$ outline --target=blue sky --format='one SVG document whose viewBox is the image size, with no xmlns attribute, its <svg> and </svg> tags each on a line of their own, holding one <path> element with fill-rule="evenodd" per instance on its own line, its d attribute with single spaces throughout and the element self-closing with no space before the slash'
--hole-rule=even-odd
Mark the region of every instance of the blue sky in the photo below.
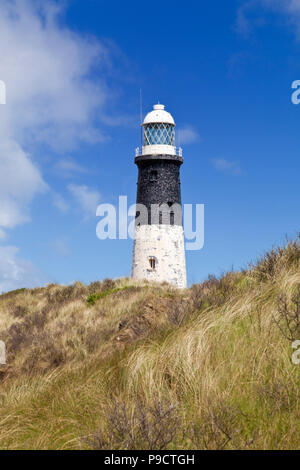
<svg viewBox="0 0 300 470">
<path fill-rule="evenodd" d="M 172 114 L 183 137 L 182 197 L 184 203 L 205 203 L 205 244 L 203 250 L 187 252 L 188 284 L 202 281 L 211 273 L 218 275 L 227 270 L 243 268 L 266 250 L 285 241 L 285 237 L 296 237 L 299 230 L 299 190 L 300 107 L 291 103 L 292 82 L 300 78 L 300 0 L 189 1 L 184 4 L 169 1 L 159 2 L 76 0 L 63 2 L 13 1 L 0 0 L 0 79 L 6 82 L 8 103 L 0 107 L 0 291 L 51 282 L 68 283 L 78 280 L 88 282 L 104 278 L 131 275 L 132 240 L 97 240 L 95 208 L 98 203 L 116 203 L 119 195 L 127 195 L 129 204 L 135 203 L 137 172 L 134 162 L 134 150 L 140 143 L 139 114 L 139 89 L 143 89 L 143 105 L 145 114 L 158 99 Z"/>
</svg>

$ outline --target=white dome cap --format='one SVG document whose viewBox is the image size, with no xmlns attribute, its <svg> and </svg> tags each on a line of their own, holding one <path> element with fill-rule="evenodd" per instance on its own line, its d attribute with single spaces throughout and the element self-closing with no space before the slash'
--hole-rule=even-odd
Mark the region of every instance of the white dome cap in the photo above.
<svg viewBox="0 0 300 470">
<path fill-rule="evenodd" d="M 144 120 L 143 125 L 145 125 L 153 123 L 163 123 L 175 125 L 175 124 L 174 120 L 172 116 L 169 112 L 165 111 L 165 106 L 161 104 L 157 104 L 153 106 L 153 111 L 149 112 L 146 116 Z"/>
</svg>

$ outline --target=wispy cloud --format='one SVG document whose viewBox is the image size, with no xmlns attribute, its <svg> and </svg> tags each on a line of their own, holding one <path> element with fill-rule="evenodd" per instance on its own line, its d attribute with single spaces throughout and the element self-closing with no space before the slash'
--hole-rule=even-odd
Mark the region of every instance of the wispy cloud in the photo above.
<svg viewBox="0 0 300 470">
<path fill-rule="evenodd" d="M 88 173 L 88 169 L 87 169 L 70 158 L 63 158 L 58 161 L 55 165 L 55 170 L 62 176 L 67 178 L 72 177 L 76 174 L 86 174 Z"/>
<path fill-rule="evenodd" d="M 286 17 L 286 23 L 288 27 L 293 27 L 296 33 L 297 38 L 300 39 L 300 0 L 248 0 L 250 1 L 243 2 L 237 11 L 235 27 L 236 31 L 246 37 L 247 37 L 259 26 L 263 26 L 266 22 L 266 14 L 272 12 L 282 14 Z"/>
<path fill-rule="evenodd" d="M 256 3 L 256 0 L 252 0 L 244 2 L 241 5 L 238 9 L 236 14 L 235 31 L 245 37 L 248 37 L 251 31 L 253 26 L 249 16 L 252 9 Z"/>
<path fill-rule="evenodd" d="M 50 277 L 36 269 L 30 262 L 19 257 L 18 252 L 18 248 L 14 246 L 0 246 L 0 293 L 19 288 L 45 285 L 46 283 L 51 281 Z"/>
<path fill-rule="evenodd" d="M 54 194 L 53 197 L 53 202 L 54 206 L 58 208 L 61 212 L 65 213 L 68 212 L 69 208 L 69 206 L 65 199 L 62 195 L 58 194 Z"/>
<path fill-rule="evenodd" d="M 178 145 L 191 144 L 197 141 L 201 140 L 200 136 L 198 132 L 193 126 L 187 125 L 183 127 L 178 129 L 177 132 Z"/>
<path fill-rule="evenodd" d="M 77 206 L 83 214 L 85 220 L 93 216 L 95 216 L 97 207 L 100 201 L 100 193 L 96 190 L 92 189 L 85 185 L 68 184 L 68 189 L 76 203 Z"/>
<path fill-rule="evenodd" d="M 28 209 L 29 204 L 37 193 L 47 190 L 47 185 L 44 181 L 38 168 L 31 160 L 29 155 L 25 152 L 17 142 L 5 135 L 0 131 L 0 198 L 1 202 L 0 207 L 0 227 L 2 230 L 14 227 L 30 220 Z"/>
<path fill-rule="evenodd" d="M 213 159 L 212 162 L 217 171 L 223 172 L 224 173 L 231 174 L 237 176 L 242 174 L 242 170 L 238 161 L 230 161 L 223 158 L 219 158 L 217 159 Z"/>
</svg>

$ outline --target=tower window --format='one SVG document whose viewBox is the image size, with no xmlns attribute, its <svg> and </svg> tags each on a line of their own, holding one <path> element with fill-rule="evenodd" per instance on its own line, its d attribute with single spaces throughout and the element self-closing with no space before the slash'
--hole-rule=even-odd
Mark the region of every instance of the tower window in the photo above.
<svg viewBox="0 0 300 470">
<path fill-rule="evenodd" d="M 156 170 L 152 170 L 150 174 L 150 182 L 154 182 L 157 181 L 158 176 L 158 172 Z"/>
<path fill-rule="evenodd" d="M 140 211 L 136 211 L 135 219 L 137 220 L 140 216 Z M 136 226 L 140 226 L 141 225 L 140 222 L 136 222 Z"/>
<path fill-rule="evenodd" d="M 170 214 L 170 225 L 174 225 L 175 216 L 174 211 L 171 211 Z"/>
<path fill-rule="evenodd" d="M 152 256 L 150 258 L 149 256 L 149 260 L 150 268 L 153 270 L 155 270 L 156 264 L 156 258 Z"/>
</svg>

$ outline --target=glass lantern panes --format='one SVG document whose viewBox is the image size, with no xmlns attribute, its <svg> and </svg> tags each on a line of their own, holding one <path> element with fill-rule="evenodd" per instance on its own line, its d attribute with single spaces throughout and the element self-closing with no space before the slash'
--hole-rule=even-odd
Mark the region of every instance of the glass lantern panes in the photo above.
<svg viewBox="0 0 300 470">
<path fill-rule="evenodd" d="M 144 146 L 149 145 L 169 145 L 174 146 L 174 136 L 175 132 L 174 130 L 174 126 L 170 124 L 160 123 L 154 123 L 156 124 L 151 124 L 144 126 Z"/>
</svg>

